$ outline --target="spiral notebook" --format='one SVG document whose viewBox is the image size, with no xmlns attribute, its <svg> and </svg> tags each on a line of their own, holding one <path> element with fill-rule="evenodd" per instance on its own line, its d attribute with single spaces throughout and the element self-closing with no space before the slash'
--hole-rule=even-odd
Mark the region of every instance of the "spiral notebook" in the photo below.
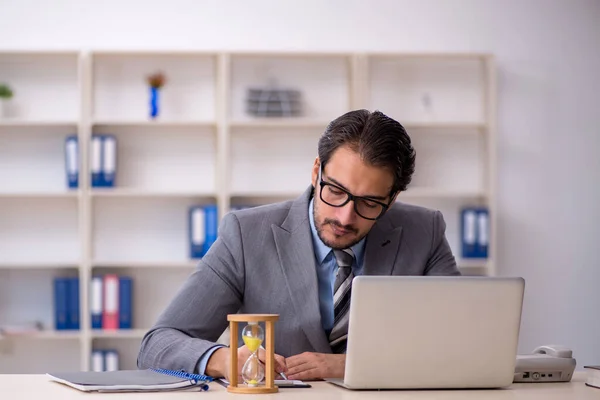
<svg viewBox="0 0 600 400">
<path fill-rule="evenodd" d="M 200 391 L 204 391 L 208 390 L 208 383 L 214 379 L 208 376 L 188 373 L 181 371 L 174 371 L 162 369 L 147 369 L 143 370 L 126 370 L 103 372 L 79 372 L 47 373 L 51 380 L 85 392 L 131 392 L 170 391 L 196 388 Z"/>
</svg>

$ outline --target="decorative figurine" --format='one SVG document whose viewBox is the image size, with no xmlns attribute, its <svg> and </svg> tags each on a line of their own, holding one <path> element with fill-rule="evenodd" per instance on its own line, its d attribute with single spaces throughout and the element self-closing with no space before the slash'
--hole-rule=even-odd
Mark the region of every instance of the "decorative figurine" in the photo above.
<svg viewBox="0 0 600 400">
<path fill-rule="evenodd" d="M 160 89 L 165 85 L 166 81 L 165 75 L 161 72 L 157 72 L 147 77 L 147 81 L 150 87 L 150 117 L 153 119 L 157 118 L 159 114 L 160 96 Z"/>
</svg>

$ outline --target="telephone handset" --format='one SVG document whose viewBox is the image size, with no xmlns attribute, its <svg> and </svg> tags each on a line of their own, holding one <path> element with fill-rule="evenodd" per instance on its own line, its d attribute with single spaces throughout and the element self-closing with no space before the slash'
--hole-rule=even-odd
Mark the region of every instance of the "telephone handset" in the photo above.
<svg viewBox="0 0 600 400">
<path fill-rule="evenodd" d="M 517 355 L 514 378 L 514 382 L 567 382 L 571 380 L 576 365 L 576 361 L 572 356 L 572 350 L 562 345 L 546 345 L 535 348 L 531 354 L 527 355 Z"/>
<path fill-rule="evenodd" d="M 540 346 L 534 349 L 533 354 L 545 354 L 553 357 L 566 358 L 572 358 L 572 350 L 564 346 L 558 345 L 546 345 L 544 346 Z"/>
</svg>

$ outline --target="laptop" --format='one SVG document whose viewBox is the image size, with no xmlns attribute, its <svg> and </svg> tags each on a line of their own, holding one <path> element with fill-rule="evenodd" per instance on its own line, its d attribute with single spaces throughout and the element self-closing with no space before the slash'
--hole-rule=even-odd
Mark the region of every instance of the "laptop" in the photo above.
<svg viewBox="0 0 600 400">
<path fill-rule="evenodd" d="M 525 283 L 522 278 L 510 278 L 463 276 L 358 276 L 353 281 L 350 308 L 348 338 L 344 379 L 327 379 L 327 381 L 351 389 L 434 389 L 501 388 L 513 383 Z"/>
</svg>

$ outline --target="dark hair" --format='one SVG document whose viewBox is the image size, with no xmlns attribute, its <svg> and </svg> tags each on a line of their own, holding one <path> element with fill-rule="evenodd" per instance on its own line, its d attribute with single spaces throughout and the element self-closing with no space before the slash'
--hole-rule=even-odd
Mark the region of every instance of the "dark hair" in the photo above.
<svg viewBox="0 0 600 400">
<path fill-rule="evenodd" d="M 358 153 L 365 162 L 373 166 L 390 168 L 394 175 L 394 182 L 390 196 L 399 191 L 405 191 L 412 178 L 414 172 L 416 154 L 405 128 L 397 121 L 378 111 L 372 112 L 362 109 L 348 112 L 330 122 L 325 131 L 320 138 L 318 144 L 318 155 L 323 168 L 329 160 L 334 151 L 345 145 Z"/>
</svg>

